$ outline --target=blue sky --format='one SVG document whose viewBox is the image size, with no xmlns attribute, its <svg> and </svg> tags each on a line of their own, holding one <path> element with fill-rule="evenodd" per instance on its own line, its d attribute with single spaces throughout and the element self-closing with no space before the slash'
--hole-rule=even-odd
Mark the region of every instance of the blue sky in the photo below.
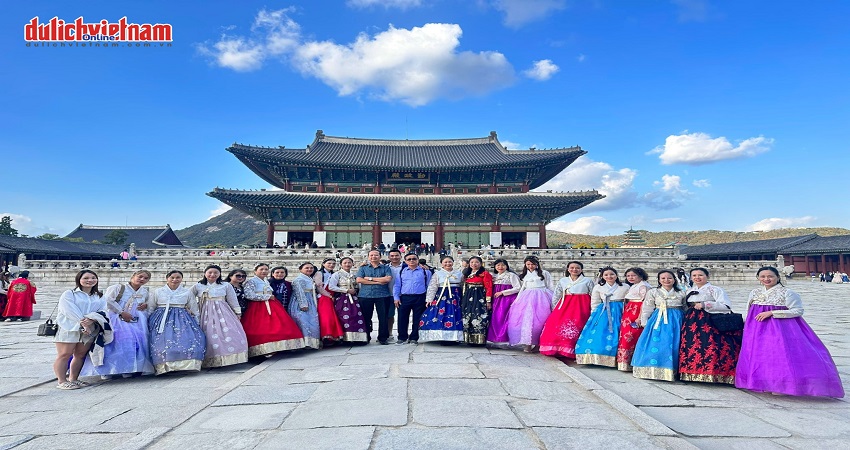
<svg viewBox="0 0 850 450">
<path fill-rule="evenodd" d="M 589 153 L 542 188 L 557 190 L 597 189 L 609 197 L 551 224 L 549 228 L 580 233 L 617 234 L 630 227 L 652 230 L 745 230 L 808 226 L 849 226 L 841 173 L 850 161 L 849 32 L 850 2 L 671 0 L 622 1 L 501 0 L 331 0 L 325 1 L 16 2 L 7 4 L 0 19 L 0 145 L 6 163 L 2 175 L 3 212 L 23 234 L 67 234 L 78 224 L 191 226 L 222 211 L 222 205 L 204 194 L 215 187 L 254 189 L 268 186 L 223 149 L 233 143 L 304 148 L 321 128 L 327 135 L 395 139 L 482 137 L 494 129 L 502 142 L 513 148 L 582 146 Z M 102 20 L 173 24 L 174 41 L 170 48 L 27 48 L 23 28 L 33 17 L 96 22 Z"/>
</svg>

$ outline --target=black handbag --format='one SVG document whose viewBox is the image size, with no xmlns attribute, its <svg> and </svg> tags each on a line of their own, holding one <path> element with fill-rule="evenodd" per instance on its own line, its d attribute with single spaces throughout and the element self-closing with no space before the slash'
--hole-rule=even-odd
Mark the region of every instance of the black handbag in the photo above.
<svg viewBox="0 0 850 450">
<path fill-rule="evenodd" d="M 744 326 L 744 321 L 741 314 L 730 312 L 731 313 L 719 314 L 709 314 L 709 318 L 713 326 L 720 332 L 731 332 L 743 330 Z"/>
<path fill-rule="evenodd" d="M 53 322 L 52 317 L 54 313 L 58 307 L 58 301 L 56 305 L 45 323 L 39 325 L 37 332 L 37 336 L 55 336 L 57 333 L 59 328 L 57 323 Z"/>
</svg>

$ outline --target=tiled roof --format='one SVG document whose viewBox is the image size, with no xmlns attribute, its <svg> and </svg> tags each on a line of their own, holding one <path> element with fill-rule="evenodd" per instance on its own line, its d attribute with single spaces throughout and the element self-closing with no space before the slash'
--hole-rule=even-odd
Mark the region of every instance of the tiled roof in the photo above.
<svg viewBox="0 0 850 450">
<path fill-rule="evenodd" d="M 814 239 L 800 243 L 791 247 L 784 249 L 782 253 L 794 254 L 815 253 L 850 253 L 850 235 L 844 235 L 842 236 L 834 236 L 826 237 L 818 236 Z"/>
<path fill-rule="evenodd" d="M 734 255 L 777 253 L 784 252 L 791 247 L 817 238 L 816 234 L 785 238 L 770 239 L 717 244 L 712 244 L 686 247 L 680 251 L 687 255 L 689 259 L 697 259 L 700 257 Z"/>
<path fill-rule="evenodd" d="M 10 249 L 15 253 L 35 254 L 64 255 L 74 255 L 104 257 L 104 256 L 117 257 L 123 249 L 123 246 L 74 242 L 70 242 L 61 240 L 52 240 L 6 236 L 0 236 L 0 246 Z"/>
<path fill-rule="evenodd" d="M 217 189 L 206 194 L 232 206 L 251 206 L 277 208 L 292 207 L 359 209 L 366 208 L 418 209 L 425 208 L 474 208 L 496 209 L 561 208 L 568 207 L 576 209 L 604 197 L 596 191 L 588 191 L 564 193 L 481 194 L 449 195 L 360 194 L 303 193 L 282 191 L 246 191 Z"/>
<path fill-rule="evenodd" d="M 521 166 L 568 165 L 586 152 L 579 147 L 539 150 L 507 150 L 499 143 L 494 134 L 484 138 L 433 140 L 382 140 L 335 137 L 318 134 L 316 140 L 307 148 L 293 149 L 251 146 L 233 143 L 227 150 L 243 160 L 261 160 L 273 163 L 337 168 L 350 167 L 375 170 L 397 170 L 401 168 L 408 170 L 458 170 Z"/>
<path fill-rule="evenodd" d="M 143 226 L 139 227 L 133 226 L 93 226 L 81 224 L 79 227 L 66 236 L 68 238 L 81 238 L 88 243 L 95 240 L 102 242 L 108 234 L 115 230 L 121 230 L 128 234 L 125 242 L 126 246 L 132 243 L 139 249 L 160 248 L 164 246 L 184 246 L 169 225 L 161 226 Z"/>
</svg>

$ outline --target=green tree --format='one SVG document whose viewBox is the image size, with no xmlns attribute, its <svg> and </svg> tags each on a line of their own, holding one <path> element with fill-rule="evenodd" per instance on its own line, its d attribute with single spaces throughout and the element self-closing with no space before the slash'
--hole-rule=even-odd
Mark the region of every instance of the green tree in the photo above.
<svg viewBox="0 0 850 450">
<path fill-rule="evenodd" d="M 36 238 L 50 240 L 59 240 L 60 236 L 55 234 L 49 233 L 44 233 L 44 234 L 37 236 L 36 237 Z"/>
<path fill-rule="evenodd" d="M 12 225 L 12 218 L 9 216 L 4 216 L 0 221 L 0 235 L 14 236 L 18 236 L 18 230 L 14 229 L 11 225 Z"/>
<path fill-rule="evenodd" d="M 103 242 L 107 244 L 119 245 L 123 245 L 128 237 L 128 233 L 119 229 L 117 229 L 112 231 L 104 236 Z"/>
</svg>

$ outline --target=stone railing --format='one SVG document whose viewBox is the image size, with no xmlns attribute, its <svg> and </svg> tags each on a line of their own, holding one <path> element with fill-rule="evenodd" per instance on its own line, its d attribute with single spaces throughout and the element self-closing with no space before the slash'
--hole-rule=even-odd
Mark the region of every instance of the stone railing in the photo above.
<svg viewBox="0 0 850 450">
<path fill-rule="evenodd" d="M 31 271 L 31 279 L 44 285 L 71 285 L 80 269 L 91 269 L 98 273 L 102 285 L 110 284 L 127 280 L 134 271 L 143 269 L 151 272 L 154 285 L 164 280 L 167 272 L 174 269 L 182 270 L 185 280 L 199 280 L 208 264 L 218 264 L 225 272 L 237 268 L 251 272 L 256 265 L 262 262 L 275 266 L 280 265 L 288 268 L 291 278 L 297 275 L 297 266 L 304 262 L 311 262 L 318 265 L 323 259 L 350 256 L 358 263 L 366 260 L 367 250 L 347 249 L 308 249 L 304 250 L 274 249 L 228 249 L 218 250 L 212 255 L 206 249 L 154 250 L 132 261 L 94 261 L 86 260 L 74 261 L 34 260 L 26 261 L 25 268 Z M 566 263 L 571 260 L 582 261 L 586 275 L 595 274 L 601 267 L 612 266 L 622 274 L 630 267 L 640 267 L 647 271 L 652 279 L 660 269 L 704 267 L 711 272 L 711 280 L 716 283 L 754 283 L 756 270 L 764 265 L 782 268 L 782 260 L 748 261 L 682 260 L 674 249 L 647 249 L 632 248 L 587 250 L 567 249 L 489 249 L 455 250 L 455 260 L 466 259 L 473 255 L 480 255 L 489 269 L 496 258 L 505 258 L 513 270 L 521 272 L 524 257 L 534 254 L 538 257 L 543 268 L 551 272 L 555 280 L 564 275 Z M 439 267 L 439 255 L 423 255 L 432 266 Z"/>
</svg>

